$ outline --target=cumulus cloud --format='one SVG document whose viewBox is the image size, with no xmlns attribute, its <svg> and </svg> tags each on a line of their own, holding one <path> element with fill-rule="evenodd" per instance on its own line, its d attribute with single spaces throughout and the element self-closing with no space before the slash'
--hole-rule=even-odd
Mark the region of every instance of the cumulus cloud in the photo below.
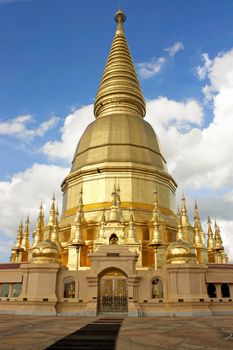
<svg viewBox="0 0 233 350">
<path fill-rule="evenodd" d="M 48 120 L 42 123 L 37 127 L 33 129 L 28 129 L 27 124 L 33 121 L 33 117 L 30 115 L 20 115 L 18 117 L 4 121 L 0 120 L 0 135 L 4 135 L 19 138 L 17 139 L 30 140 L 39 136 L 43 136 L 46 132 L 54 127 L 57 123 L 59 119 L 60 118 L 58 118 L 54 116 L 52 117 Z"/>
<path fill-rule="evenodd" d="M 161 72 L 169 60 L 170 59 L 174 57 L 180 50 L 184 50 L 184 45 L 180 42 L 176 42 L 170 47 L 163 50 L 168 53 L 168 55 L 159 57 L 158 58 L 154 57 L 151 58 L 147 61 L 135 64 L 139 75 L 142 79 L 147 79 Z"/>
<path fill-rule="evenodd" d="M 136 64 L 138 72 L 141 77 L 141 78 L 146 79 L 151 77 L 160 72 L 165 65 L 166 61 L 167 61 L 165 57 L 161 57 L 157 58 L 153 57 L 148 61 L 141 63 Z"/>
<path fill-rule="evenodd" d="M 204 80 L 208 75 L 211 67 L 212 67 L 212 60 L 210 60 L 208 53 L 203 53 L 202 56 L 203 65 L 200 65 L 196 67 L 196 71 L 197 75 L 198 76 L 200 80 Z"/>
<path fill-rule="evenodd" d="M 231 162 L 233 145 L 232 131 L 233 129 L 233 60 L 233 50 L 224 54 L 222 53 L 212 60 L 207 71 L 208 86 L 210 90 L 214 90 L 213 102 L 213 117 L 211 122 L 207 126 L 203 127 L 203 110 L 200 104 L 196 100 L 184 101 L 176 101 L 170 100 L 165 97 L 161 97 L 147 102 L 147 119 L 153 126 L 159 136 L 164 149 L 169 168 L 178 182 L 185 188 L 191 188 L 197 190 L 205 188 L 212 189 L 227 188 L 231 188 L 233 183 L 233 162 Z"/>
<path fill-rule="evenodd" d="M 171 123 L 171 114 L 166 119 L 166 111 L 169 111 L 167 104 L 171 106 L 175 101 L 169 101 L 165 98 L 160 98 L 153 101 L 149 101 L 147 111 L 147 120 L 152 124 L 160 138 L 168 164 L 168 167 L 180 187 L 178 194 L 183 190 L 190 194 L 189 201 L 196 197 L 199 201 L 201 212 L 203 219 L 209 215 L 217 219 L 222 231 L 223 238 L 232 261 L 233 259 L 233 251 L 231 245 L 233 237 L 233 232 L 232 228 L 233 222 L 233 165 L 232 158 L 233 140 L 232 136 L 233 124 L 233 50 L 223 53 L 221 53 L 211 60 L 207 54 L 205 57 L 205 63 L 203 69 L 199 69 L 199 76 L 202 82 L 205 80 L 203 91 L 210 94 L 209 100 L 212 102 L 213 114 L 212 121 L 203 128 L 202 123 L 201 114 L 194 111 L 193 117 L 191 119 L 192 126 L 181 130 L 179 126 L 179 119 L 175 118 L 175 122 Z M 181 101 L 176 101 L 177 107 L 182 108 Z M 182 121 L 189 124 L 189 118 Z M 190 208 L 191 214 L 194 208 Z"/>
<path fill-rule="evenodd" d="M 61 139 L 58 141 L 51 141 L 46 143 L 42 148 L 42 152 L 46 154 L 50 159 L 61 159 L 71 161 L 74 154 L 75 148 L 79 140 L 85 129 L 94 119 L 93 109 L 93 105 L 89 105 L 80 108 L 75 111 L 66 117 L 63 127 L 61 129 Z"/>
<path fill-rule="evenodd" d="M 9 261 L 9 260 L 11 253 L 11 249 L 13 246 L 15 242 L 15 239 L 8 239 L 10 238 L 3 233 L 5 232 L 0 231 L 1 238 L 0 239 L 0 262 L 5 262 Z"/>
<path fill-rule="evenodd" d="M 169 56 L 174 57 L 180 50 L 184 50 L 184 46 L 181 42 L 177 42 L 175 43 L 170 47 L 165 49 L 165 52 L 166 50 L 169 54 Z"/>
<path fill-rule="evenodd" d="M 1 195 L 0 208 L 1 215 L 0 220 L 0 227 L 2 232 L 6 235 L 12 238 L 16 238 L 16 233 L 19 222 L 23 216 L 24 220 L 28 214 L 30 215 L 31 227 L 32 232 L 34 229 L 35 221 L 38 213 L 38 209 L 42 200 L 43 200 L 46 217 L 49 209 L 52 196 L 54 191 L 60 207 L 61 201 L 61 194 L 60 185 L 64 178 L 68 174 L 69 169 L 53 165 L 39 164 L 34 164 L 32 167 L 14 175 L 12 177 L 9 181 L 0 181 L 0 191 Z"/>
<path fill-rule="evenodd" d="M 161 97 L 147 102 L 147 117 L 152 123 L 156 122 L 156 126 L 159 125 L 167 128 L 169 126 L 175 126 L 177 130 L 181 131 L 190 129 L 192 125 L 201 125 L 203 120 L 203 109 L 201 105 L 195 99 L 184 101 L 178 101 L 170 100 L 165 97 Z"/>
</svg>

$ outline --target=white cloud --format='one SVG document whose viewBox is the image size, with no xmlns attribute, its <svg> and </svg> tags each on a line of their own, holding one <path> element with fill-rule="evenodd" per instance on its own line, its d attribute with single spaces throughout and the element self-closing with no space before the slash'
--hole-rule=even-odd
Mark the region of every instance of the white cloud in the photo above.
<svg viewBox="0 0 233 350">
<path fill-rule="evenodd" d="M 165 65 L 166 61 L 167 61 L 165 57 L 160 57 L 158 58 L 152 58 L 148 61 L 142 63 L 138 63 L 136 66 L 139 74 L 142 79 L 146 79 L 151 77 L 160 72 Z"/>
<path fill-rule="evenodd" d="M 169 54 L 169 56 L 174 57 L 180 50 L 184 50 L 184 46 L 181 42 L 177 42 L 175 43 L 170 47 L 165 49 L 165 52 L 166 50 Z"/>
<path fill-rule="evenodd" d="M 226 52 L 220 52 L 214 59 L 210 59 L 207 53 L 202 54 L 202 58 L 205 63 L 201 66 L 196 67 L 196 72 L 200 80 L 208 79 L 210 83 L 205 85 L 202 90 L 204 94 L 206 102 L 212 101 L 216 95 L 219 95 L 220 91 L 222 96 L 224 90 L 228 91 L 233 88 L 233 71 L 232 67 L 233 55 L 233 49 Z"/>
<path fill-rule="evenodd" d="M 42 123 L 37 127 L 33 129 L 29 129 L 27 126 L 28 123 L 33 121 L 33 117 L 30 115 L 22 115 L 15 118 L 4 121 L 0 120 L 0 135 L 4 135 L 14 137 L 25 140 L 29 140 L 39 136 L 43 136 L 48 130 L 54 127 L 57 123 L 59 119 L 60 118 L 58 118 L 54 116 L 49 119 L 49 120 Z"/>
<path fill-rule="evenodd" d="M 196 197 L 199 201 L 201 212 L 203 219 L 209 215 L 216 218 L 220 226 L 226 247 L 230 253 L 231 260 L 233 260 L 233 252 L 231 244 L 233 237 L 233 189 L 233 164 L 232 160 L 233 140 L 232 134 L 233 126 L 233 50 L 220 54 L 211 60 L 205 55 L 205 63 L 203 70 L 199 70 L 200 78 L 208 80 L 208 84 L 204 86 L 205 91 L 209 93 L 212 102 L 213 114 L 213 118 L 209 125 L 202 127 L 201 108 L 199 104 L 193 101 L 194 109 L 191 108 L 190 121 L 188 117 L 181 120 L 173 115 L 177 114 L 185 116 L 180 111 L 184 110 L 184 103 L 179 101 L 170 101 L 163 97 L 158 98 L 153 101 L 149 101 L 147 111 L 147 119 L 153 126 L 159 136 L 160 140 L 165 152 L 165 157 L 168 163 L 168 167 L 181 188 L 177 191 L 185 190 L 192 198 Z M 188 124 L 188 128 L 180 128 L 180 121 Z M 208 193 L 208 199 L 204 198 L 204 193 Z"/>
<path fill-rule="evenodd" d="M 159 97 L 159 98 L 147 102 L 147 119 L 154 124 L 156 122 L 155 128 L 162 126 L 167 128 L 169 126 L 174 126 L 181 131 L 190 129 L 193 124 L 201 126 L 203 119 L 203 110 L 201 105 L 195 100 L 190 100 L 178 102 L 173 100 L 169 100 L 168 98 L 164 97 Z"/>
<path fill-rule="evenodd" d="M 29 213 L 31 221 L 31 232 L 33 232 L 36 218 L 38 214 L 38 209 L 42 199 L 44 204 L 45 214 L 47 216 L 52 196 L 54 191 L 60 207 L 61 201 L 61 194 L 60 185 L 66 175 L 68 174 L 69 170 L 64 168 L 53 165 L 39 164 L 34 164 L 32 167 L 22 172 L 13 175 L 10 181 L 0 181 L 0 188 L 1 197 L 0 206 L 0 210 L 1 214 L 0 219 L 0 227 L 4 234 L 14 239 L 15 239 L 18 225 L 23 216 L 25 220 L 27 214 Z"/>
<path fill-rule="evenodd" d="M 212 67 L 212 60 L 210 60 L 209 55 L 207 53 L 203 53 L 202 55 L 202 59 L 204 63 L 201 67 L 200 65 L 196 67 L 196 72 L 200 80 L 204 80 L 208 75 L 211 67 Z"/>
<path fill-rule="evenodd" d="M 187 110 L 187 103 L 176 101 L 171 101 L 163 97 L 158 98 L 153 101 L 149 101 L 147 111 L 147 120 L 153 125 L 159 136 L 164 149 L 168 165 L 178 183 L 185 188 L 190 188 L 198 190 L 204 188 L 213 189 L 217 189 L 225 187 L 229 188 L 233 188 L 233 164 L 232 160 L 233 139 L 232 135 L 233 125 L 233 50 L 215 57 L 208 71 L 209 89 L 214 89 L 215 93 L 213 99 L 213 119 L 209 125 L 202 127 L 202 110 L 199 104 L 193 100 L 189 107 L 189 113 Z M 180 129 L 180 122 L 185 126 Z"/>
<path fill-rule="evenodd" d="M 165 66 L 169 59 L 173 58 L 180 50 L 184 50 L 184 45 L 180 42 L 175 42 L 171 47 L 164 49 L 168 54 L 168 56 L 162 56 L 157 58 L 155 57 L 152 58 L 147 61 L 141 63 L 137 63 L 136 66 L 139 76 L 143 79 L 147 79 L 161 72 L 162 70 Z"/>
<path fill-rule="evenodd" d="M 85 129 L 91 122 L 95 120 L 93 112 L 93 105 L 90 105 L 79 108 L 71 114 L 66 117 L 63 127 L 61 129 L 61 141 L 52 141 L 48 142 L 43 146 L 42 150 L 49 158 L 54 159 L 61 159 L 71 161 L 74 154 L 76 145 L 77 145 L 79 140 Z"/>
<path fill-rule="evenodd" d="M 5 236 L 3 232 L 0 231 L 1 236 L 0 241 L 0 262 L 5 262 L 9 261 L 9 260 L 11 253 L 11 249 L 13 246 L 15 242 L 15 239 L 9 239 L 9 237 Z"/>
</svg>

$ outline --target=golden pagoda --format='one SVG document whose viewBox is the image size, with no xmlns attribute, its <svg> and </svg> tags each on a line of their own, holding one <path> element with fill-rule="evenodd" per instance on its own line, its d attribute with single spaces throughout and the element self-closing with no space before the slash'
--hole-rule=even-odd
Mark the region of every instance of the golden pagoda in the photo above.
<svg viewBox="0 0 233 350">
<path fill-rule="evenodd" d="M 208 240 L 203 230 L 197 204 L 194 209 L 194 225 L 191 224 L 188 216 L 184 193 L 181 202 L 181 209 L 176 215 L 176 182 L 168 172 L 165 160 L 160 148 L 157 136 L 151 125 L 145 119 L 146 107 L 126 38 L 123 26 L 127 16 L 120 10 L 114 16 L 117 26 L 105 69 L 95 100 L 93 121 L 85 130 L 76 148 L 70 172 L 62 183 L 63 199 L 63 207 L 60 220 L 55 197 L 53 196 L 46 226 L 42 204 L 40 208 L 32 245 L 29 239 L 29 218 L 27 218 L 24 230 L 21 222 L 17 235 L 16 243 L 12 250 L 10 263 L 0 265 L 0 311 L 31 314 L 50 314 L 93 315 L 109 313 L 122 313 L 131 316 L 176 315 L 208 315 L 233 312 L 231 297 L 233 293 L 233 266 L 228 264 L 219 228 L 216 223 L 214 235 L 208 218 Z M 17 296 L 12 297 L 13 291 L 17 289 Z"/>
</svg>

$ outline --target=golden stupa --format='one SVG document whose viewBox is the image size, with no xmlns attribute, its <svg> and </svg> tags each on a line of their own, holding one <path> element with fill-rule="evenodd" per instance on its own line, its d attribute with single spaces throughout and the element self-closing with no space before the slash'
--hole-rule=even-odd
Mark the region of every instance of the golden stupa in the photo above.
<svg viewBox="0 0 233 350">
<path fill-rule="evenodd" d="M 233 291 L 233 266 L 228 264 L 219 229 L 216 223 L 214 235 L 208 218 L 208 240 L 203 230 L 197 205 L 195 203 L 194 226 L 189 221 L 184 194 L 182 199 L 181 208 L 176 215 L 176 183 L 167 170 L 166 161 L 162 154 L 157 136 L 151 125 L 145 121 L 146 107 L 126 38 L 123 25 L 126 19 L 125 14 L 120 10 L 114 15 L 117 27 L 102 79 L 95 99 L 94 110 L 95 119 L 86 129 L 77 145 L 70 172 L 62 183 L 63 199 L 63 208 L 60 220 L 54 197 L 53 197 L 47 224 L 44 224 L 44 213 L 41 205 L 31 245 L 29 235 L 29 217 L 26 222 L 25 228 L 20 224 L 15 245 L 12 249 L 11 263 L 0 265 L 0 276 L 3 282 L 0 286 L 0 294 L 10 295 L 16 283 L 19 289 L 16 311 L 30 313 L 95 315 L 99 313 L 122 312 L 131 315 L 209 314 L 233 312 L 230 296 Z M 11 309 L 10 298 L 5 305 L 0 302 L 0 311 Z M 8 281 L 2 270 L 8 270 L 8 276 L 16 276 Z M 225 302 L 217 303 L 223 297 Z M 49 302 L 49 306 L 42 301 Z"/>
</svg>

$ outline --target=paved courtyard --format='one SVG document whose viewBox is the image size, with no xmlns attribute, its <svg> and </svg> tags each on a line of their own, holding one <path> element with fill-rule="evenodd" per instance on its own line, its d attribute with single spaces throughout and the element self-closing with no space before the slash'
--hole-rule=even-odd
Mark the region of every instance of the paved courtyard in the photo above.
<svg viewBox="0 0 233 350">
<path fill-rule="evenodd" d="M 217 317 L 175 317 L 125 318 L 122 324 L 117 340 L 116 349 L 121 350 L 167 349 L 201 350 L 199 349 L 216 350 L 233 349 L 233 317 L 227 316 Z M 94 322 L 98 319 L 94 317 L 38 317 L 26 316 L 0 315 L 0 350 L 40 350 L 44 349 L 58 340 L 90 323 Z"/>
</svg>

